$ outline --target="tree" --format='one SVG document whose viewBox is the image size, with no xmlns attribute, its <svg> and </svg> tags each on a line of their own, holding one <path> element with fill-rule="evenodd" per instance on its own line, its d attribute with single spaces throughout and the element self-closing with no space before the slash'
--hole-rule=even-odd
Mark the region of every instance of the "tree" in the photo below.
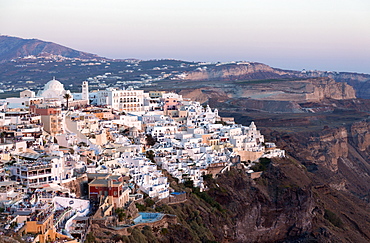
<svg viewBox="0 0 370 243">
<path fill-rule="evenodd" d="M 68 111 L 69 108 L 69 99 L 72 98 L 70 94 L 68 93 L 66 93 L 63 97 L 65 100 L 66 98 L 66 105 Z"/>
<path fill-rule="evenodd" d="M 155 138 L 153 138 L 151 134 L 146 134 L 146 143 L 148 146 L 152 146 L 155 145 L 156 141 L 157 142 Z"/>
<path fill-rule="evenodd" d="M 155 154 L 153 150 L 149 150 L 147 151 L 146 152 L 146 157 L 150 160 L 152 161 L 150 162 L 156 163 L 155 159 L 154 161 Z"/>
<path fill-rule="evenodd" d="M 116 215 L 118 216 L 118 220 L 121 222 L 123 221 L 126 216 L 125 212 L 123 211 L 126 211 L 122 208 L 117 208 L 115 211 Z"/>
<path fill-rule="evenodd" d="M 5 143 L 6 133 L 7 132 L 1 132 L 0 134 L 1 142 L 0 140 L 1 143 Z"/>
<path fill-rule="evenodd" d="M 186 179 L 183 184 L 185 185 L 183 186 L 190 188 L 194 188 L 194 184 L 193 180 L 189 179 Z"/>
</svg>

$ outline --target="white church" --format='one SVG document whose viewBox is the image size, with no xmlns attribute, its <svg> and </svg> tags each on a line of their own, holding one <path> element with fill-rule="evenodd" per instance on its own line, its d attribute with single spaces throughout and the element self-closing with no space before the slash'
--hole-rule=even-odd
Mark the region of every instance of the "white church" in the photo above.
<svg viewBox="0 0 370 243">
<path fill-rule="evenodd" d="M 122 90 L 112 88 L 108 88 L 105 90 L 99 90 L 89 93 L 88 81 L 82 81 L 82 93 L 72 93 L 68 90 L 65 90 L 64 85 L 59 81 L 54 78 L 46 83 L 43 89 L 38 91 L 37 96 L 34 91 L 26 90 L 21 92 L 19 98 L 7 98 L 6 100 L 8 108 L 26 109 L 31 105 L 44 105 L 60 107 L 62 106 L 66 106 L 67 100 L 64 98 L 67 93 L 71 96 L 68 100 L 69 107 L 79 107 L 91 104 L 109 107 L 119 111 L 123 111 L 133 113 L 141 113 L 150 109 L 144 105 L 144 100 L 149 98 L 149 94 L 145 94 L 143 90 L 134 90 L 132 87 Z"/>
<path fill-rule="evenodd" d="M 54 78 L 47 83 L 45 85 L 43 90 L 39 90 L 37 96 L 42 97 L 44 98 L 45 102 L 51 103 L 55 103 L 55 105 L 60 105 L 65 103 L 64 95 L 69 94 L 71 98 L 70 97 L 69 101 L 73 101 L 73 96 L 69 90 L 66 91 L 64 88 L 64 85 Z"/>
<path fill-rule="evenodd" d="M 64 85 L 59 81 L 54 78 L 46 83 L 43 89 L 38 91 L 37 96 L 34 91 L 29 90 L 25 90 L 20 93 L 20 97 L 16 97 L 6 98 L 7 108 L 16 109 L 23 109 L 27 108 L 31 105 L 38 105 L 45 104 L 59 107 L 63 105 L 65 107 L 67 100 L 63 97 L 67 94 L 71 95 L 68 101 L 70 107 L 75 106 L 81 106 L 89 104 L 89 99 L 88 82 L 84 81 L 82 85 L 82 93 L 74 93 L 72 94 L 69 90 L 65 90 Z"/>
</svg>

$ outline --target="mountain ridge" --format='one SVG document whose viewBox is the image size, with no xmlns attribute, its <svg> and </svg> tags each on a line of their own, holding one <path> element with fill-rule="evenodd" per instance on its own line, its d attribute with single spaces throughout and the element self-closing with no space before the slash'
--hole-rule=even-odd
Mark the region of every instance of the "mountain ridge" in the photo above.
<svg viewBox="0 0 370 243">
<path fill-rule="evenodd" d="M 24 39 L 22 38 L 4 35 L 0 35 L 0 62 L 4 62 L 9 61 L 16 58 L 23 58 L 31 55 L 35 56 L 56 55 L 62 56 L 68 58 L 94 59 L 107 59 L 98 55 L 80 51 L 52 42 L 39 40 L 34 38 L 30 39 Z"/>
<path fill-rule="evenodd" d="M 341 72 L 306 70 L 300 71 L 275 68 L 262 63 L 242 61 L 238 62 L 212 63 L 193 62 L 171 59 L 157 59 L 145 61 L 131 58 L 127 59 L 108 59 L 97 55 L 79 51 L 51 42 L 42 41 L 37 39 L 26 39 L 2 35 L 0 38 L 0 63 L 7 65 L 2 68 L 4 72 L 0 72 L 0 81 L 6 80 L 13 81 L 27 81 L 40 78 L 40 72 L 50 72 L 54 77 L 56 73 L 61 80 L 67 80 L 67 83 L 74 83 L 78 80 L 85 79 L 92 75 L 100 75 L 106 73 L 110 73 L 118 77 L 123 81 L 128 80 L 143 80 L 144 74 L 156 81 L 165 81 L 167 85 L 176 86 L 171 82 L 181 81 L 180 86 L 184 86 L 184 82 L 203 81 L 205 82 L 197 82 L 197 86 L 201 85 L 209 87 L 214 86 L 216 81 L 225 85 L 234 84 L 231 82 L 279 79 L 304 79 L 329 77 L 337 82 L 346 83 L 352 86 L 356 92 L 356 97 L 370 99 L 370 74 L 347 72 Z M 40 57 L 49 56 L 58 61 L 76 58 L 82 60 L 105 60 L 116 64 L 108 67 L 102 66 L 105 69 L 100 71 L 95 67 L 89 67 L 88 70 L 81 68 L 71 68 L 76 70 L 74 77 L 69 69 L 72 63 L 67 63 L 58 67 L 55 64 L 51 65 L 40 66 L 36 61 L 32 65 L 28 65 L 31 60 L 24 58 L 30 55 Z M 16 59 L 17 65 L 10 61 Z"/>
</svg>

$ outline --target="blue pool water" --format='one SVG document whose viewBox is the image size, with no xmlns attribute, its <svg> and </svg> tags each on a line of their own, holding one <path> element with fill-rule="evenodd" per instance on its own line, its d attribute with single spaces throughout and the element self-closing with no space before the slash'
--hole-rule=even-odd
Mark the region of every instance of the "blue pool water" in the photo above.
<svg viewBox="0 0 370 243">
<path fill-rule="evenodd" d="M 164 215 L 165 214 L 157 213 L 146 213 L 140 212 L 138 217 L 134 219 L 134 223 L 137 224 L 144 223 L 148 223 L 155 222 L 162 219 Z"/>
</svg>

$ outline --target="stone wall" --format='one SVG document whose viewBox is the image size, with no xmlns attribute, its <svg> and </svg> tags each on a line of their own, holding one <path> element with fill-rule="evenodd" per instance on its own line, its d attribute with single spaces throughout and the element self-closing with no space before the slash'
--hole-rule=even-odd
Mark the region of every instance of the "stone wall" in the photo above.
<svg viewBox="0 0 370 243">
<path fill-rule="evenodd" d="M 87 176 L 85 173 L 83 176 L 76 178 L 76 179 L 66 183 L 63 183 L 60 185 L 70 189 L 71 193 L 75 193 L 77 198 L 80 198 L 88 195 L 86 194 L 88 193 L 86 189 L 87 189 L 86 184 L 87 186 Z"/>
</svg>

